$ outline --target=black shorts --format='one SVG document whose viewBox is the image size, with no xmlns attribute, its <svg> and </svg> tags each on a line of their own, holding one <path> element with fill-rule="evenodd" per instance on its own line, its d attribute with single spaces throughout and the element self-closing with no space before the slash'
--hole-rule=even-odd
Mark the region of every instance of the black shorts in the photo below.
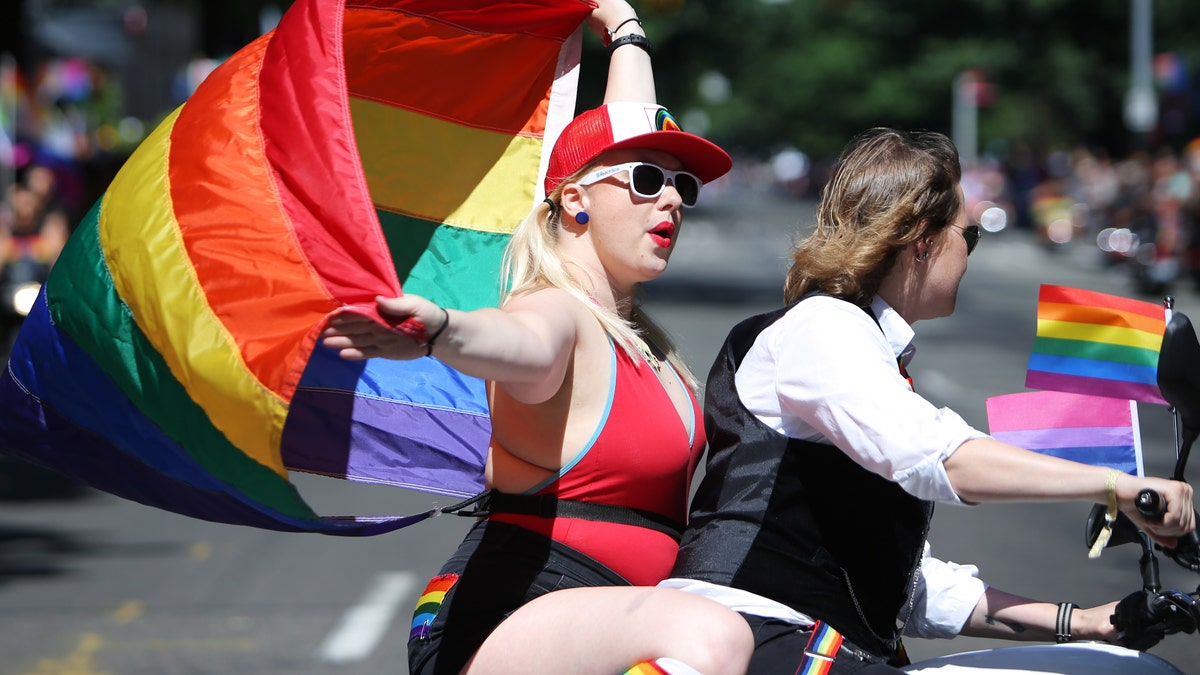
<svg viewBox="0 0 1200 675">
<path fill-rule="evenodd" d="M 755 649 L 748 671 L 748 675 L 794 675 L 801 664 L 812 632 L 811 627 L 803 627 L 783 621 L 743 613 L 753 632 L 755 643 Z M 870 653 L 844 640 L 828 675 L 882 675 L 903 674 L 900 670 L 888 664 L 886 659 Z"/>
<path fill-rule="evenodd" d="M 590 557 L 541 535 L 515 525 L 484 520 L 474 525 L 456 551 L 426 589 L 446 592 L 438 607 L 436 602 L 418 603 L 408 644 L 410 675 L 457 675 L 497 625 L 524 604 L 551 591 L 568 588 L 631 585 L 623 577 Z"/>
</svg>

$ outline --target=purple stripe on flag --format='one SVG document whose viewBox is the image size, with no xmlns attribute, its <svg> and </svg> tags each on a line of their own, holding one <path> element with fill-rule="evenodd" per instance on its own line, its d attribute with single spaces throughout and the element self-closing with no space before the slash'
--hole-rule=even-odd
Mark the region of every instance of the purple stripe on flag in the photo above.
<svg viewBox="0 0 1200 675">
<path fill-rule="evenodd" d="M 1123 427 L 1098 427 L 1039 429 L 997 432 L 992 434 L 994 439 L 1032 450 L 1043 450 L 1057 448 L 1084 447 L 1119 447 L 1132 449 L 1135 442 L 1132 426 Z"/>
<path fill-rule="evenodd" d="M 300 387 L 293 398 L 283 440 L 284 462 L 290 469 L 409 488 L 458 497 L 471 496 L 483 490 L 483 470 L 492 430 L 488 416 L 359 395 L 344 391 Z"/>
<path fill-rule="evenodd" d="M 1167 405 L 1156 386 L 1103 379 L 1065 375 L 1029 370 L 1024 384 L 1027 388 L 1070 392 L 1125 399 L 1131 399 L 1151 403 Z"/>
</svg>

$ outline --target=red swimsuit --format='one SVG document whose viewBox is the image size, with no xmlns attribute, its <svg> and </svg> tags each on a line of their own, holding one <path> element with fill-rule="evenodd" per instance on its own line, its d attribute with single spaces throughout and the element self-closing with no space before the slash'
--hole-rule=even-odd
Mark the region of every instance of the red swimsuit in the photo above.
<svg viewBox="0 0 1200 675">
<path fill-rule="evenodd" d="M 609 406 L 592 441 L 559 474 L 534 490 L 531 494 L 554 494 L 557 498 L 630 507 L 650 511 L 685 524 L 691 478 L 705 446 L 702 412 L 695 398 L 689 393 L 693 412 L 690 428 L 686 428 L 653 368 L 643 362 L 639 368 L 623 349 L 614 348 L 615 380 L 609 390 Z M 676 556 L 678 543 L 666 534 L 636 526 L 570 518 L 548 519 L 510 514 L 494 514 L 491 519 L 518 524 L 572 547 L 614 570 L 633 585 L 654 585 L 668 576 Z"/>
</svg>

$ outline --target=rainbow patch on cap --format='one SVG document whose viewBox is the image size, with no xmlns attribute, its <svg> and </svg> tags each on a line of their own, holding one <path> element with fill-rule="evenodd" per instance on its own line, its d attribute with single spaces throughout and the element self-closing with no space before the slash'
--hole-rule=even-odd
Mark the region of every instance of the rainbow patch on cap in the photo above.
<svg viewBox="0 0 1200 675">
<path fill-rule="evenodd" d="M 655 118 L 655 129 L 658 131 L 682 131 L 682 128 L 673 115 L 666 108 L 660 108 L 657 112 Z"/>
</svg>

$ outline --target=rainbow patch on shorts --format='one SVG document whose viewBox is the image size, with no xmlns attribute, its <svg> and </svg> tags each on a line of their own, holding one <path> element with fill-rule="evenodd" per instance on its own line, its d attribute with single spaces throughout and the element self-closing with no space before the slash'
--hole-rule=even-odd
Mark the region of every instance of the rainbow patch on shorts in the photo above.
<svg viewBox="0 0 1200 675">
<path fill-rule="evenodd" d="M 459 579 L 459 574 L 444 574 L 432 578 L 417 601 L 413 617 L 409 640 L 428 637 L 430 633 L 432 624 L 440 610 L 446 595 Z"/>
</svg>

